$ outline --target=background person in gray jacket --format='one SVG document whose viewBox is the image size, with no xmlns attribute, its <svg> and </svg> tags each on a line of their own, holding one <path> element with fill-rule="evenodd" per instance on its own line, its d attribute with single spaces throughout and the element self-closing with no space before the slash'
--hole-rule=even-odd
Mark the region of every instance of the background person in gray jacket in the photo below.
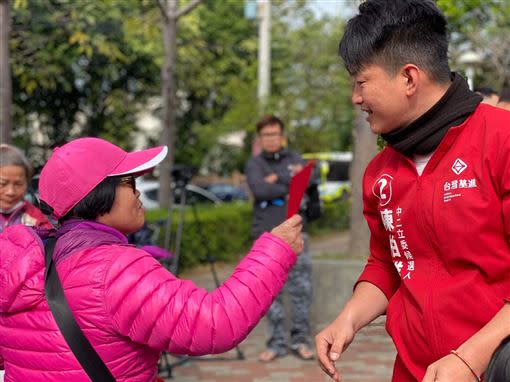
<svg viewBox="0 0 510 382">
<path fill-rule="evenodd" d="M 250 158 L 246 165 L 245 172 L 250 189 L 254 197 L 254 212 L 252 228 L 253 240 L 257 239 L 263 232 L 270 230 L 285 220 L 287 208 L 287 198 L 291 177 L 303 168 L 304 162 L 300 155 L 283 147 L 284 135 L 284 123 L 278 118 L 270 114 L 262 118 L 256 125 L 262 148 L 262 152 L 258 155 Z M 287 354 L 289 339 L 285 323 L 285 313 L 283 305 L 282 296 L 285 290 L 289 293 L 291 304 L 291 315 L 290 350 L 299 357 L 306 360 L 313 359 L 313 354 L 310 348 L 310 334 L 309 314 L 312 294 L 311 271 L 311 260 L 308 250 L 308 236 L 303 233 L 305 242 L 304 250 L 293 269 L 289 275 L 285 288 L 273 303 L 267 315 L 268 323 L 268 333 L 267 350 L 260 354 L 259 360 L 263 362 L 270 362 L 276 358 Z"/>
</svg>

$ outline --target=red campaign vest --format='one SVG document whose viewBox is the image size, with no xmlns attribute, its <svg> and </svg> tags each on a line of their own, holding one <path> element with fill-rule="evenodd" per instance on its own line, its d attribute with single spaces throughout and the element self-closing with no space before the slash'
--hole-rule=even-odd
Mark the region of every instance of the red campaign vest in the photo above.
<svg viewBox="0 0 510 382">
<path fill-rule="evenodd" d="M 393 381 L 401 382 L 422 380 L 427 366 L 455 349 L 483 327 L 504 305 L 505 300 L 510 301 L 510 249 L 507 241 L 510 236 L 510 112 L 481 104 L 462 125 L 451 128 L 428 162 L 420 177 L 413 161 L 389 147 L 377 155 L 368 166 L 363 181 L 364 213 L 371 231 L 370 256 L 359 281 L 368 281 L 381 289 L 389 299 L 386 327 L 399 351 Z"/>
</svg>

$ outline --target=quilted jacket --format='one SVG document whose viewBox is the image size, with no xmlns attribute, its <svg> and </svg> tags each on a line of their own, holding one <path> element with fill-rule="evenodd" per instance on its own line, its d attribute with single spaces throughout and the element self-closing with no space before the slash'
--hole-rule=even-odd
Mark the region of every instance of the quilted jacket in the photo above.
<svg viewBox="0 0 510 382">
<path fill-rule="evenodd" d="M 153 381 L 156 376 L 158 360 L 162 351 L 180 354 L 199 355 L 225 352 L 242 341 L 263 316 L 285 282 L 287 274 L 297 257 L 286 243 L 269 233 L 263 235 L 222 286 L 211 293 L 199 288 L 191 281 L 178 279 L 166 270 L 149 254 L 128 244 L 123 235 L 109 227 L 94 223 L 71 230 L 57 241 L 54 257 L 67 300 L 80 327 L 107 366 L 118 381 Z M 5 367 L 5 381 L 89 381 L 58 329 L 44 297 L 44 253 L 41 239 L 28 227 L 17 225 L 6 229 L 0 236 L 0 368 Z M 86 233 L 96 229 L 102 238 L 99 246 L 89 246 Z"/>
</svg>

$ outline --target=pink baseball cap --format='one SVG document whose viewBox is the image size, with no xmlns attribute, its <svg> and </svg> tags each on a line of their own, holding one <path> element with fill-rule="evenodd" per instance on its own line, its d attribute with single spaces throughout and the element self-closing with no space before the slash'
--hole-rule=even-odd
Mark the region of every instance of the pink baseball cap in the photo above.
<svg viewBox="0 0 510 382">
<path fill-rule="evenodd" d="M 79 138 L 68 143 L 61 147 L 56 147 L 42 170 L 39 180 L 39 198 L 53 208 L 53 215 L 57 220 L 64 216 L 102 181 L 107 177 L 125 175 L 140 175 L 150 171 L 164 159 L 168 151 L 166 145 L 129 153 L 117 146 L 105 140 L 97 138 Z"/>
</svg>

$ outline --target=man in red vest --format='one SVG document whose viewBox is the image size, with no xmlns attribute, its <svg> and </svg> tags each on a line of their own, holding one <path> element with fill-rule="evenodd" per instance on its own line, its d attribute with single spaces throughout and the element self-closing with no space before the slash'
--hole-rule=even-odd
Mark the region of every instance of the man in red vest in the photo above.
<svg viewBox="0 0 510 382">
<path fill-rule="evenodd" d="M 335 364 L 359 330 L 381 315 L 386 314 L 386 327 L 395 344 L 397 352 L 392 382 L 461 382 L 480 381 L 492 354 L 504 338 L 510 335 L 510 173 L 510 112 L 480 103 L 481 96 L 470 91 L 466 81 L 459 74 L 451 72 L 448 63 L 447 23 L 443 15 L 432 0 L 367 0 L 360 5 L 359 14 L 349 21 L 339 47 L 340 54 L 353 80 L 352 101 L 365 112 L 372 131 L 382 136 L 388 145 L 368 164 L 363 181 L 364 214 L 371 232 L 369 259 L 355 286 L 353 295 L 336 319 L 316 337 L 317 355 L 322 369 L 335 380 L 341 380 Z"/>
</svg>

